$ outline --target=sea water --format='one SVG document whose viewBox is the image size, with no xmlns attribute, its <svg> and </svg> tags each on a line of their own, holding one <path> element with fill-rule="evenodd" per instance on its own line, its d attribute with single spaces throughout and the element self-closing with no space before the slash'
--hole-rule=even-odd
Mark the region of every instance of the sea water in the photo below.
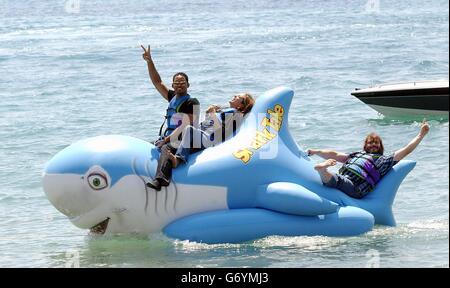
<svg viewBox="0 0 450 288">
<path fill-rule="evenodd" d="M 159 234 L 148 237 L 119 236 L 94 237 L 73 225 L 49 203 L 42 189 L 41 178 L 45 163 L 61 149 L 80 139 L 105 134 L 122 134 L 149 140 L 156 138 L 167 105 L 151 84 L 140 46 L 150 45 L 154 60 L 164 82 L 169 85 L 174 72 L 185 71 L 190 77 L 190 93 L 201 101 L 203 111 L 210 103 L 225 104 L 234 93 L 249 92 L 257 97 L 268 90 L 281 85 L 291 87 L 295 92 L 289 115 L 289 125 L 293 136 L 302 148 L 323 148 L 349 152 L 360 149 L 366 133 L 375 131 L 382 136 L 388 153 L 406 145 L 420 130 L 420 118 L 393 119 L 385 118 L 349 94 L 356 87 L 363 88 L 374 84 L 423 80 L 448 79 L 449 59 L 449 1 L 304 1 L 282 0 L 208 1 L 204 0 L 102 1 L 72 0 L 64 1 L 2 0 L 0 7 L 0 267 L 359 267 L 449 267 L 449 134 L 448 117 L 430 119 L 430 133 L 408 158 L 417 161 L 417 165 L 400 186 L 393 208 L 398 227 L 377 226 L 372 232 L 356 237 L 287 237 L 273 236 L 241 244 L 210 245 L 174 240 Z"/>
</svg>

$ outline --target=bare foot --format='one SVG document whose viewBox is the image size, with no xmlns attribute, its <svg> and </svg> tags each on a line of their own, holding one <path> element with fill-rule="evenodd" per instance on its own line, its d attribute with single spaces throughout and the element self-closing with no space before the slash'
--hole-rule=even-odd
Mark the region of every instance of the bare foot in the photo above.
<svg viewBox="0 0 450 288">
<path fill-rule="evenodd" d="M 172 164 L 172 168 L 176 168 L 178 165 L 178 158 L 173 154 L 169 152 L 168 154 L 169 160 L 170 160 Z"/>
<path fill-rule="evenodd" d="M 333 159 L 329 159 L 325 161 L 316 165 L 314 168 L 315 170 L 320 171 L 326 170 L 328 167 L 335 166 L 337 162 L 337 161 Z"/>
</svg>

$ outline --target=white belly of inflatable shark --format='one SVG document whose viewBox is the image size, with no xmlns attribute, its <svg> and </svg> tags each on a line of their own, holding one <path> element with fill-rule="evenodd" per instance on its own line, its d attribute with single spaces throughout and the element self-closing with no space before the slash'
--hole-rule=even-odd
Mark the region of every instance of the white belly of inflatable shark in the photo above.
<svg viewBox="0 0 450 288">
<path fill-rule="evenodd" d="M 400 161 L 378 184 L 375 190 L 360 200 L 351 198 L 340 191 L 323 186 L 310 160 L 291 137 L 288 128 L 288 113 L 293 94 L 292 90 L 281 87 L 269 91 L 260 97 L 240 128 L 236 136 L 226 142 L 193 155 L 187 164 L 174 169 L 171 185 L 158 191 L 148 188 L 144 184 L 155 176 L 159 151 L 151 143 L 131 137 L 116 135 L 100 136 L 79 141 L 66 148 L 53 157 L 46 166 L 43 179 L 44 190 L 50 202 L 76 226 L 98 233 L 133 233 L 146 234 L 162 231 L 170 237 L 208 243 L 242 242 L 270 235 L 296 236 L 301 235 L 351 236 L 372 230 L 374 224 L 395 225 L 391 207 L 399 185 L 416 164 L 411 161 Z"/>
</svg>

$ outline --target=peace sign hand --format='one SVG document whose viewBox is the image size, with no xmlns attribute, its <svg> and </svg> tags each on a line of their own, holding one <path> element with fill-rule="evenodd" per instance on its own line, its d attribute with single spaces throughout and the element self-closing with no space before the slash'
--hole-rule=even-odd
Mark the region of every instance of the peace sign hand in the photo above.
<svg viewBox="0 0 450 288">
<path fill-rule="evenodd" d="M 142 44 L 141 47 L 144 51 L 144 53 L 142 55 L 143 59 L 147 62 L 151 61 L 152 60 L 151 58 L 150 49 L 150 45 L 148 45 L 148 49 L 146 51 L 145 46 L 144 48 Z"/>
</svg>

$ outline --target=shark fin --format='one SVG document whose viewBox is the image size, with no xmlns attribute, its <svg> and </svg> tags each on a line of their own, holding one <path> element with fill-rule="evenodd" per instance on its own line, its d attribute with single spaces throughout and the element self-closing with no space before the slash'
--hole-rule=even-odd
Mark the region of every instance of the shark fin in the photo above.
<svg viewBox="0 0 450 288">
<path fill-rule="evenodd" d="M 365 197 L 359 201 L 357 206 L 368 211 L 374 215 L 376 220 L 376 224 L 391 226 L 395 226 L 396 224 L 392 210 L 392 206 L 398 189 L 404 179 L 415 166 L 416 162 L 409 160 L 403 160 L 393 166 L 393 167 L 381 180 L 377 185 L 376 188 Z"/>
</svg>

